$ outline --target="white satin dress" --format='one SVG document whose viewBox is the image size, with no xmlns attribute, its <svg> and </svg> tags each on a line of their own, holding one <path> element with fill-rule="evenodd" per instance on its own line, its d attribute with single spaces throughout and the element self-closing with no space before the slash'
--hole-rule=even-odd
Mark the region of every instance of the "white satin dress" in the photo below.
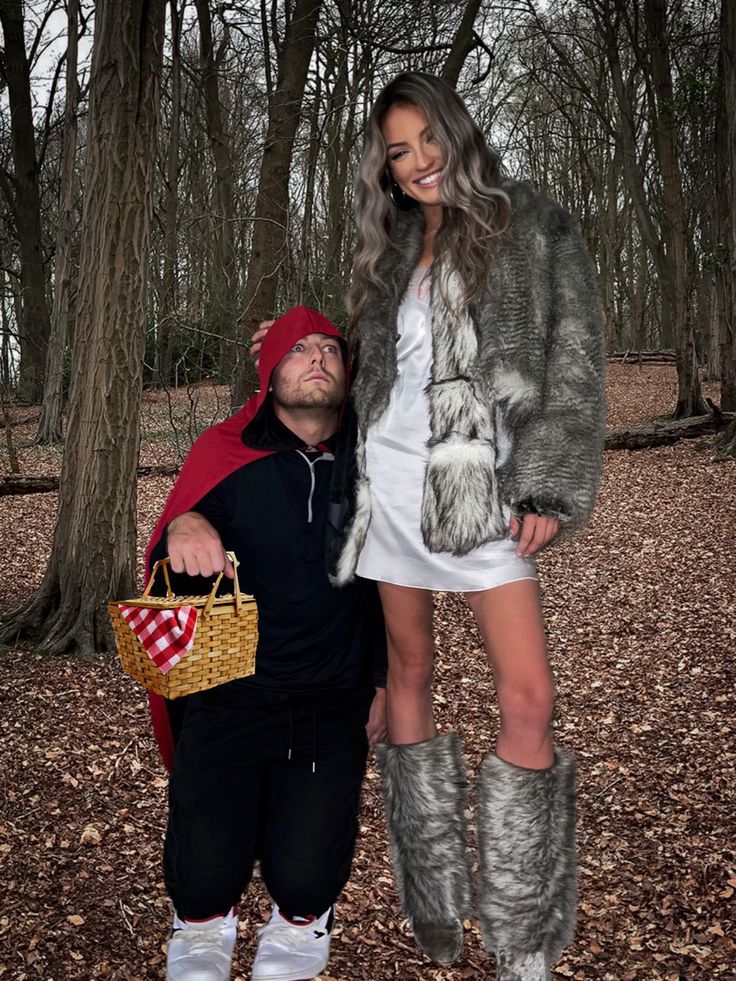
<svg viewBox="0 0 736 981">
<path fill-rule="evenodd" d="M 431 435 L 428 400 L 424 390 L 430 380 L 432 361 L 432 342 L 429 318 L 429 276 L 425 267 L 417 267 L 399 309 L 397 325 L 397 353 L 398 371 L 388 406 L 381 418 L 368 430 L 366 441 L 366 460 L 371 496 L 371 520 L 356 571 L 360 577 L 406 586 L 444 592 L 480 591 L 518 580 L 536 578 L 534 561 L 515 556 L 516 542 L 506 539 L 490 542 L 463 556 L 456 556 L 449 552 L 430 553 L 423 543 L 420 526 L 423 485 L 428 458 L 427 443 Z M 511 449 L 510 438 L 497 411 L 497 463 L 503 463 Z M 511 509 L 505 508 L 504 513 L 508 521 Z"/>
</svg>

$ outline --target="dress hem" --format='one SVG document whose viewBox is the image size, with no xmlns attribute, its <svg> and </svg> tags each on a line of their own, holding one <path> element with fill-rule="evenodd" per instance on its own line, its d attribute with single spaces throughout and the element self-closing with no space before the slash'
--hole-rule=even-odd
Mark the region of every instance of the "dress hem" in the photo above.
<svg viewBox="0 0 736 981">
<path fill-rule="evenodd" d="M 419 586 L 414 584 L 402 583 L 387 579 L 364 574 L 357 570 L 356 574 L 361 578 L 379 583 L 383 582 L 390 585 L 396 585 L 406 588 L 419 589 L 435 593 L 459 593 L 482 592 L 501 587 L 511 583 L 526 580 L 538 581 L 537 574 L 525 575 L 512 578 L 508 578 L 491 585 L 477 587 L 457 588 Z"/>
</svg>

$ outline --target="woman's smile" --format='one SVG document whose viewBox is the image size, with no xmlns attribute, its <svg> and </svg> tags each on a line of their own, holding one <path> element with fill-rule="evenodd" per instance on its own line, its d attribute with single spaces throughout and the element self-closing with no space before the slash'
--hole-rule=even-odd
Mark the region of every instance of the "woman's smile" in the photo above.
<svg viewBox="0 0 736 981">
<path fill-rule="evenodd" d="M 422 187 L 435 187 L 440 183 L 445 169 L 442 168 L 424 177 L 417 179 L 414 183 Z"/>
</svg>

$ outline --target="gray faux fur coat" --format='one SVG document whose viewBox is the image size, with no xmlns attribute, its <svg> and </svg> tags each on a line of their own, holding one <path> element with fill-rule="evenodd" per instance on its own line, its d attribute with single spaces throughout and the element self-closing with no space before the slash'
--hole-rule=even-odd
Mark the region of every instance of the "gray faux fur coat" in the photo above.
<svg viewBox="0 0 736 981">
<path fill-rule="evenodd" d="M 421 517 L 422 534 L 428 551 L 462 554 L 508 533 L 502 510 L 505 503 L 517 514 L 533 512 L 560 518 L 562 535 L 582 528 L 592 511 L 601 470 L 604 427 L 604 363 L 602 319 L 594 268 L 576 225 L 564 209 L 526 184 L 507 182 L 503 187 L 512 202 L 511 221 L 506 240 L 490 267 L 487 288 L 475 298 L 463 321 L 452 320 L 435 277 L 430 302 L 433 356 L 432 377 L 427 389 L 431 429 Z M 352 338 L 358 350 L 359 369 L 352 391 L 358 421 L 356 498 L 333 579 L 338 585 L 351 581 L 370 521 L 370 478 L 365 465 L 365 435 L 386 409 L 397 374 L 396 329 L 398 308 L 422 249 L 423 219 L 420 211 L 398 213 L 390 249 L 378 265 L 389 291 L 371 290 Z M 496 465 L 495 418 L 497 406 L 512 439 L 511 455 L 501 468 Z M 458 283 L 452 274 L 445 274 L 444 291 L 450 298 L 457 294 Z"/>
</svg>

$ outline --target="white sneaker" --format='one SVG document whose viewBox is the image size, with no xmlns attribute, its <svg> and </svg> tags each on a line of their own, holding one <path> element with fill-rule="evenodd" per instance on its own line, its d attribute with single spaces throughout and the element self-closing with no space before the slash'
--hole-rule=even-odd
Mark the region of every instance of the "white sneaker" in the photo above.
<svg viewBox="0 0 736 981">
<path fill-rule="evenodd" d="M 318 918 L 312 917 L 302 922 L 292 922 L 281 915 L 278 907 L 274 905 L 270 922 L 258 930 L 259 942 L 252 970 L 251 981 L 311 981 L 324 970 L 329 960 L 331 933 L 334 908 L 330 908 Z"/>
<path fill-rule="evenodd" d="M 237 935 L 237 916 L 231 911 L 223 917 L 217 917 L 201 923 L 191 923 L 180 920 L 175 914 L 173 930 L 167 946 L 167 981 L 229 981 L 231 974 L 231 963 Z"/>
</svg>

